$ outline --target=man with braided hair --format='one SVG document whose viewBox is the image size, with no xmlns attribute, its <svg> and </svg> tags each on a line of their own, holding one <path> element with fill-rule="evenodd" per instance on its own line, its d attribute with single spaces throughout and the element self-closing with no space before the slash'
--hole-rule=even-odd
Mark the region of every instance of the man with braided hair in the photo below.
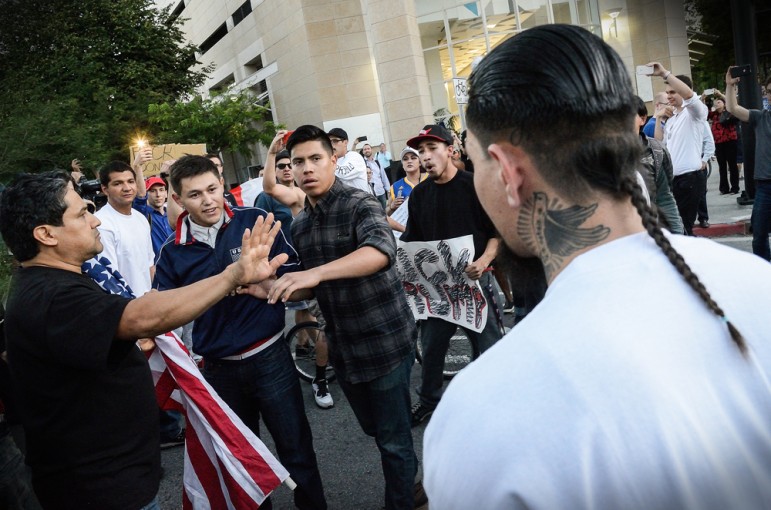
<svg viewBox="0 0 771 510">
<path fill-rule="evenodd" d="M 622 60 L 604 41 L 578 26 L 546 25 L 527 30 L 498 45 L 470 76 L 467 146 L 475 167 L 474 179 L 479 198 L 509 250 L 509 258 L 537 258 L 550 285 L 543 300 L 521 323 L 452 381 L 427 428 L 424 443 L 425 485 L 432 508 L 683 509 L 768 508 L 771 496 L 771 345 L 768 341 L 767 298 L 771 282 L 771 268 L 764 260 L 705 240 L 662 232 L 634 177 L 639 164 L 640 144 L 630 126 L 635 115 L 631 83 Z"/>
</svg>

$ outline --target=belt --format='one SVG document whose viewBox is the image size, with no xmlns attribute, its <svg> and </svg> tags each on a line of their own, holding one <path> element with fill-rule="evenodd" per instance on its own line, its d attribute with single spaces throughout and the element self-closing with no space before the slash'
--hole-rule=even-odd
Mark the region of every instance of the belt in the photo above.
<svg viewBox="0 0 771 510">
<path fill-rule="evenodd" d="M 262 339 L 247 347 L 241 352 L 237 354 L 229 356 L 224 356 L 217 359 L 221 360 L 236 361 L 248 358 L 258 353 L 271 345 L 283 335 L 283 329 L 273 336 L 266 339 Z"/>
</svg>

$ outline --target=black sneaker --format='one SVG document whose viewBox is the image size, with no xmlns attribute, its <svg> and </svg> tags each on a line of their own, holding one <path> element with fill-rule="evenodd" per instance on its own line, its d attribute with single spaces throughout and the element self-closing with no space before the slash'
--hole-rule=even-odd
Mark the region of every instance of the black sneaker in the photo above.
<svg viewBox="0 0 771 510">
<path fill-rule="evenodd" d="M 427 508 L 428 498 L 422 483 L 421 480 L 415 484 L 413 489 L 414 499 L 414 508 L 417 509 Z"/>
<path fill-rule="evenodd" d="M 510 314 L 515 312 L 515 306 L 513 302 L 509 301 L 507 301 L 504 306 L 503 311 L 506 314 Z"/>
<path fill-rule="evenodd" d="M 425 421 L 431 416 L 434 411 L 433 409 L 429 409 L 424 406 L 420 403 L 416 403 L 412 408 L 411 423 L 412 427 L 416 426 Z"/>
<path fill-rule="evenodd" d="M 160 448 L 163 449 L 169 448 L 181 445 L 183 445 L 185 441 L 185 430 L 186 429 L 182 428 L 176 437 L 170 438 L 161 438 Z"/>
<path fill-rule="evenodd" d="M 314 379 L 312 382 L 313 393 L 316 404 L 319 408 L 326 409 L 333 407 L 334 402 L 332 397 L 328 390 L 328 384 L 326 379 Z"/>
</svg>

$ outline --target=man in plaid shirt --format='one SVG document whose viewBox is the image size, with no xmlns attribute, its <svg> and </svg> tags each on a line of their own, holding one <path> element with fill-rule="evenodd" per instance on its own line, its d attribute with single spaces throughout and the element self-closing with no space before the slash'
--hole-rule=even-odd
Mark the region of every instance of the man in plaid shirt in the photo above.
<svg viewBox="0 0 771 510">
<path fill-rule="evenodd" d="M 294 179 L 306 194 L 305 208 L 292 223 L 292 236 L 305 270 L 282 276 L 272 287 L 269 296 L 270 303 L 311 297 L 308 289 L 313 289 L 325 319 L 331 359 L 340 380 L 340 385 L 365 433 L 375 438 L 380 451 L 385 479 L 385 508 L 390 509 L 411 509 L 414 505 L 414 483 L 417 467 L 411 432 L 409 380 L 414 357 L 413 347 L 417 336 L 415 324 L 395 269 L 396 243 L 382 207 L 373 195 L 344 185 L 335 176 L 336 159 L 327 133 L 314 126 L 301 126 L 288 138 L 287 147 L 291 154 Z"/>
</svg>

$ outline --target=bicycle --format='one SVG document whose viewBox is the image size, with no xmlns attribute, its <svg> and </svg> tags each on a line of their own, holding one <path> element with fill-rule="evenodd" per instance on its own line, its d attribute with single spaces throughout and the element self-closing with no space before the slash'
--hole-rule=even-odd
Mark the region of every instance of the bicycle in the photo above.
<svg viewBox="0 0 771 510">
<path fill-rule="evenodd" d="M 311 321 L 295 324 L 286 335 L 286 340 L 289 344 L 297 371 L 300 378 L 308 382 L 312 382 L 316 374 L 316 362 L 315 345 L 320 336 L 324 335 L 323 326 L 317 322 Z M 300 356 L 296 356 L 296 348 L 298 341 L 303 339 L 304 336 L 308 341 L 304 344 L 307 348 L 307 353 Z M 337 377 L 333 368 L 329 363 L 326 368 L 326 378 L 329 383 Z"/>
</svg>

